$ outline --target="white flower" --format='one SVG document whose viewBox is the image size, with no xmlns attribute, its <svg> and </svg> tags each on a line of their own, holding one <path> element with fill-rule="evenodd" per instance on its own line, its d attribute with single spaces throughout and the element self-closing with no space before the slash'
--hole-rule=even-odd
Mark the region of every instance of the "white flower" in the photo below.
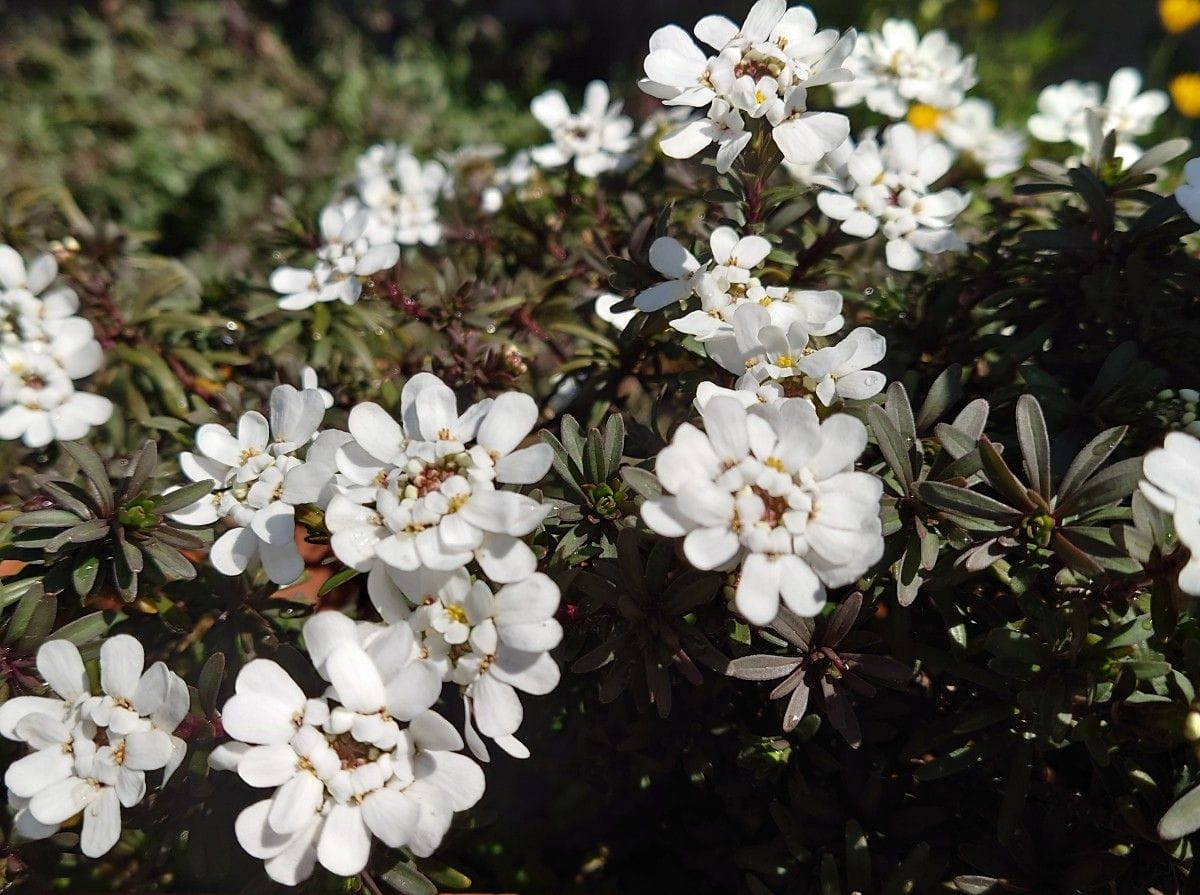
<svg viewBox="0 0 1200 895">
<path fill-rule="evenodd" d="M 863 139 L 856 147 L 846 167 L 854 186 L 851 193 L 822 192 L 818 197 L 819 208 L 830 218 L 842 221 L 841 230 L 850 235 L 868 239 L 881 229 L 887 241 L 886 256 L 889 266 L 898 270 L 916 270 L 921 264 L 921 254 L 965 249 L 965 245 L 951 228 L 953 221 L 969 203 L 969 197 L 951 189 L 931 192 L 931 185 L 946 173 L 953 161 L 953 152 L 931 135 L 918 132 L 906 123 L 894 124 L 884 133 L 882 147 L 876 139 Z"/>
<path fill-rule="evenodd" d="M 1174 194 L 1176 200 L 1184 211 L 1193 221 L 1200 222 L 1200 157 L 1189 161 L 1183 168 L 1184 182 L 1179 185 Z"/>
<path fill-rule="evenodd" d="M 471 583 L 464 572 L 442 578 L 441 586 L 422 593 L 437 582 L 405 576 L 394 581 L 415 607 L 407 622 L 417 634 L 422 652 L 441 669 L 445 679 L 462 687 L 466 712 L 466 741 L 477 758 L 488 760 L 489 754 L 478 733 L 491 739 L 507 753 L 521 759 L 529 755 L 528 749 L 514 736 L 524 717 L 518 691 L 540 696 L 553 691 L 559 680 L 559 668 L 548 653 L 561 641 L 562 628 L 554 616 L 560 601 L 559 589 L 547 575 L 535 572 L 523 581 L 507 584 L 494 593 L 483 580 Z M 376 591 L 372 595 L 377 604 L 389 598 Z"/>
<path fill-rule="evenodd" d="M 764 286 L 754 271 L 765 262 L 772 245 L 763 237 L 755 235 L 743 237 L 730 227 L 718 227 L 710 236 L 711 261 L 703 265 L 675 239 L 666 236 L 655 240 L 649 252 L 650 266 L 671 279 L 646 290 L 635 297 L 635 308 L 644 311 L 658 310 L 696 295 L 700 297 L 701 307 L 672 322 L 671 327 L 702 342 L 733 335 L 733 317 L 738 307 L 748 303 L 766 307 L 773 324 L 785 329 L 793 323 L 802 322 L 809 334 L 824 335 L 837 331 L 842 325 L 841 296 L 833 291 L 802 291 L 780 286 Z"/>
<path fill-rule="evenodd" d="M 1088 149 L 1090 142 L 1089 111 L 1098 115 L 1097 127 L 1103 132 L 1115 131 L 1117 135 L 1116 155 L 1127 163 L 1134 161 L 1142 152 L 1129 138 L 1147 135 L 1152 130 L 1156 119 L 1170 106 L 1166 92 L 1155 90 L 1141 92 L 1142 76 L 1135 68 L 1125 67 L 1117 70 L 1111 77 L 1106 95 L 1102 100 L 1100 85 L 1073 80 L 1044 88 L 1037 100 L 1038 112 L 1029 119 L 1028 128 L 1034 137 L 1045 142 L 1072 142 L 1081 149 Z"/>
<path fill-rule="evenodd" d="M 832 85 L 835 102 L 844 107 L 864 102 L 871 110 L 896 119 L 904 118 L 911 103 L 921 103 L 941 109 L 951 109 L 962 103 L 965 93 L 977 82 L 974 56 L 963 57 L 960 48 L 940 29 L 920 36 L 911 20 L 887 19 L 878 33 L 863 34 L 845 64 L 854 77 Z"/>
<path fill-rule="evenodd" d="M 810 385 L 811 391 L 825 405 L 831 405 L 835 398 L 863 400 L 878 394 L 887 382 L 882 373 L 866 369 L 881 361 L 886 353 L 886 339 L 869 327 L 860 327 L 853 330 L 837 344 L 822 348 L 799 359 L 797 365 Z"/>
<path fill-rule="evenodd" d="M 684 30 L 671 24 L 652 34 L 641 89 L 671 105 L 708 109 L 704 117 L 678 125 L 660 141 L 660 149 L 671 158 L 690 158 L 714 142 L 718 144 L 717 167 L 725 173 L 752 137 L 746 120 L 765 122 L 777 147 L 788 162 L 811 165 L 843 142 L 849 134 L 849 120 L 841 114 L 809 111 L 806 104 L 808 88 L 840 81 L 851 76 L 841 65 L 854 47 L 855 32 L 817 31 L 817 22 L 806 7 L 787 8 L 784 0 L 758 0 L 740 27 L 724 17 L 709 15 L 695 25 L 695 37 L 717 52 L 709 57 Z"/>
<path fill-rule="evenodd" d="M 969 98 L 957 106 L 937 116 L 936 131 L 952 147 L 975 162 L 987 178 L 997 178 L 1015 172 L 1023 165 L 1027 148 L 1026 140 L 1019 131 L 997 127 L 994 120 L 995 110 L 991 103 L 983 99 Z"/>
<path fill-rule="evenodd" d="M 1175 530 L 1183 546 L 1191 552 L 1190 560 L 1179 573 L 1178 584 L 1183 592 L 1200 597 L 1200 440 L 1191 435 L 1173 431 L 1166 436 L 1163 447 L 1152 450 L 1145 456 L 1143 463 L 1144 480 L 1139 485 L 1142 494 L 1158 509 L 1172 516 Z"/>
<path fill-rule="evenodd" d="M 450 179 L 444 167 L 435 161 L 420 162 L 407 147 L 389 143 L 372 146 L 357 160 L 356 195 L 369 212 L 365 236 L 372 245 L 395 243 L 402 245 L 437 245 L 442 239 L 442 229 L 439 219 L 437 202 L 450 186 Z"/>
<path fill-rule="evenodd" d="M 290 584 L 303 572 L 304 564 L 295 545 L 294 507 L 301 503 L 316 502 L 333 472 L 332 453 L 346 439 L 331 435 L 324 453 L 324 467 L 312 465 L 307 470 L 295 454 L 312 441 L 326 409 L 317 390 L 300 391 L 289 385 L 278 386 L 271 392 L 269 421 L 256 411 L 249 411 L 240 418 L 236 436 L 218 424 L 205 424 L 198 429 L 196 439 L 197 453 L 183 452 L 180 456 L 181 471 L 192 481 L 214 480 L 215 491 L 171 517 L 188 524 L 209 524 L 228 517 L 235 525 L 219 537 L 210 549 L 210 561 L 221 574 L 240 575 L 258 555 L 270 579 L 277 584 Z"/>
<path fill-rule="evenodd" d="M 21 439 L 28 448 L 42 447 L 54 440 L 76 440 L 84 437 L 91 427 L 105 423 L 112 415 L 113 405 L 107 398 L 76 390 L 75 382 L 96 373 L 103 364 L 103 351 L 88 320 L 74 315 L 78 308 L 78 297 L 68 288 L 49 289 L 57 275 L 57 265 L 52 254 L 40 255 L 26 268 L 21 256 L 8 245 L 0 245 L 0 439 Z"/>
<path fill-rule="evenodd" d="M 537 567 L 531 548 L 521 540 L 538 526 L 550 508 L 518 492 L 497 490 L 497 484 L 533 484 L 549 470 L 552 454 L 544 443 L 517 450 L 538 419 L 538 408 L 529 396 L 510 392 L 475 404 L 460 415 L 454 393 L 433 374 L 421 373 L 409 380 L 401 394 L 400 423 L 375 403 L 359 404 L 349 415 L 349 430 L 354 440 L 338 449 L 337 460 L 342 483 L 328 505 L 325 521 L 332 535 L 331 545 L 339 560 L 358 570 L 368 571 L 377 559 L 400 571 L 430 570 L 451 571 L 473 560 L 495 581 L 508 582 L 525 578 Z"/>
<path fill-rule="evenodd" d="M 594 80 L 587 85 L 581 110 L 573 114 L 562 94 L 553 90 L 542 93 L 533 100 L 531 106 L 532 115 L 551 133 L 552 143 L 530 150 L 533 161 L 544 167 L 560 167 L 572 162 L 576 172 L 585 177 L 594 177 L 619 168 L 634 144 L 632 119 L 620 114 L 621 104 L 617 102 L 610 103 L 609 88 L 604 81 Z"/>
<path fill-rule="evenodd" d="M 172 733 L 187 714 L 189 699 L 186 684 L 160 661 L 143 672 L 144 654 L 139 642 L 126 634 L 106 639 L 100 651 L 101 695 L 91 695 L 87 673 L 77 648 L 67 640 L 52 640 L 42 645 L 37 656 L 37 669 L 58 697 L 16 697 L 0 705 L 0 735 L 28 743 L 34 752 L 10 765 L 4 776 L 10 800 L 18 809 L 14 827 L 29 839 L 52 835 L 61 825 L 82 812 L 81 850 L 89 857 L 100 857 L 115 845 L 121 830 L 120 808 L 136 806 L 146 795 L 145 772 L 162 769 L 164 784 L 186 755 L 186 743 Z"/>
<path fill-rule="evenodd" d="M 505 195 L 516 187 L 524 186 L 530 182 L 536 169 L 528 150 L 519 150 L 507 164 L 499 167 L 495 170 L 492 184 L 481 191 L 481 210 L 489 214 L 497 212 L 503 205 Z"/>
<path fill-rule="evenodd" d="M 393 848 L 407 847 L 422 857 L 433 853 L 448 828 L 453 813 L 470 807 L 483 795 L 483 771 L 467 757 L 454 754 L 464 743 L 450 724 L 427 709 L 437 697 L 441 683 L 435 671 L 417 659 L 411 633 L 404 627 L 354 622 L 338 613 L 324 612 L 305 622 L 304 636 L 317 669 L 331 684 L 324 698 L 310 699 L 276 663 L 258 658 L 243 667 L 235 683 L 235 693 L 221 712 L 226 731 L 245 746 L 215 754 L 218 767 L 232 769 L 251 786 L 275 788 L 270 798 L 252 804 L 239 815 L 235 829 L 239 842 L 251 855 L 263 859 L 269 877 L 290 886 L 308 877 L 318 862 L 335 875 L 352 876 L 368 863 L 372 837 Z"/>
<path fill-rule="evenodd" d="M 319 219 L 322 242 L 316 252 L 316 262 L 312 269 L 288 267 L 277 268 L 270 277 L 270 286 L 282 295 L 278 306 L 285 310 L 300 310 L 317 302 L 340 301 L 346 304 L 354 304 L 361 295 L 363 278 L 395 266 L 399 258 L 400 246 L 393 242 L 374 244 L 366 237 L 366 230 L 371 221 L 371 213 L 354 199 L 326 206 Z"/>
<path fill-rule="evenodd" d="M 810 402 L 795 399 L 747 407 L 735 397 L 712 395 L 702 409 L 705 432 L 685 422 L 657 458 L 656 469 L 667 495 L 643 503 L 642 518 L 652 530 L 669 537 L 684 537 L 684 554 L 699 569 L 729 569 L 741 566 L 735 606 L 752 624 L 767 625 L 776 617 L 780 598 L 797 614 L 815 616 L 825 601 L 825 587 L 839 587 L 853 582 L 883 556 L 879 505 L 882 487 L 878 477 L 852 470 L 867 441 L 865 426 L 853 417 L 837 414 L 820 423 Z"/>
</svg>

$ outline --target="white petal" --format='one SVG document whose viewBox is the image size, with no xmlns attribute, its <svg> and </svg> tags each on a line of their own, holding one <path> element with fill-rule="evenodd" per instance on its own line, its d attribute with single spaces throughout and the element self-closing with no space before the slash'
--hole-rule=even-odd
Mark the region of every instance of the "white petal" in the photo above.
<svg viewBox="0 0 1200 895">
<path fill-rule="evenodd" d="M 80 696 L 90 692 L 88 677 L 77 647 L 68 640 L 56 639 L 45 642 L 38 650 L 36 662 L 39 673 L 52 689 L 66 700 L 73 701 Z"/>
<path fill-rule="evenodd" d="M 383 788 L 368 794 L 362 803 L 362 818 L 369 830 L 386 845 L 393 848 L 400 848 L 406 844 L 418 824 L 420 813 L 418 805 L 393 788 Z"/>
<path fill-rule="evenodd" d="M 160 730 L 138 731 L 127 734 L 125 738 L 126 749 L 125 766 L 131 770 L 139 771 L 157 770 L 163 768 L 171 758 L 174 750 L 170 735 Z"/>
<path fill-rule="evenodd" d="M 348 428 L 358 445 L 382 463 L 391 463 L 397 457 L 403 437 L 400 424 L 378 405 L 369 402 L 355 406 L 349 415 Z"/>
<path fill-rule="evenodd" d="M 115 845 L 120 836 L 121 828 L 120 804 L 115 789 L 105 786 L 84 811 L 80 843 L 81 852 L 89 857 L 96 858 L 103 856 Z"/>
<path fill-rule="evenodd" d="M 414 772 L 418 778 L 439 788 L 448 796 L 452 808 L 456 811 L 468 810 L 479 801 L 485 791 L 485 780 L 483 772 L 479 765 L 466 756 L 449 752 L 424 752 L 417 755 Z"/>
<path fill-rule="evenodd" d="M 74 764 L 73 755 L 64 752 L 61 744 L 40 749 L 12 763 L 5 772 L 4 781 L 11 794 L 23 798 L 30 798 L 50 785 L 66 779 L 72 775 Z"/>
<path fill-rule="evenodd" d="M 336 647 L 325 662 L 325 673 L 337 692 L 339 701 L 350 710 L 367 714 L 377 712 L 385 707 L 386 697 L 384 685 L 374 664 L 366 653 L 357 645 L 346 644 Z"/>
<path fill-rule="evenodd" d="M 21 721 L 28 716 L 42 714 L 58 721 L 66 716 L 67 704 L 60 699 L 45 697 L 21 696 L 9 699 L 0 705 L 0 736 L 10 739 L 25 739 L 16 734 L 16 728 Z"/>
<path fill-rule="evenodd" d="M 369 857 L 371 838 L 364 821 L 360 807 L 341 804 L 334 804 L 325 820 L 318 844 L 317 857 L 322 866 L 331 872 L 341 876 L 353 876 L 365 868 Z"/>
<path fill-rule="evenodd" d="M 502 584 L 521 580 L 529 576 L 536 570 L 537 560 L 531 548 L 518 538 L 501 534 L 486 534 L 480 547 L 475 553 L 475 558 L 482 568 L 485 574 L 494 581 Z"/>
<path fill-rule="evenodd" d="M 472 494 L 469 499 L 459 510 L 465 520 L 486 532 L 501 533 L 521 537 L 533 532 L 549 512 L 550 508 L 529 497 L 506 491 L 480 491 Z"/>
<path fill-rule="evenodd" d="M 283 785 L 297 773 L 298 758 L 295 751 L 290 745 L 278 744 L 256 746 L 247 750 L 238 760 L 237 773 L 248 785 L 256 787 L 275 787 Z"/>
<path fill-rule="evenodd" d="M 77 777 L 73 776 L 42 789 L 30 799 L 29 809 L 37 820 L 45 824 L 61 824 L 80 812 L 98 796 L 97 787 Z"/>
<path fill-rule="evenodd" d="M 239 575 L 245 571 L 250 561 L 259 551 L 259 538 L 248 528 L 237 527 L 226 532 L 216 540 L 210 549 L 209 558 L 213 567 L 222 574 L 230 576 Z"/>
<path fill-rule="evenodd" d="M 235 833 L 239 843 L 253 858 L 266 859 L 274 856 L 283 851 L 291 840 L 291 835 L 277 833 L 268 822 L 268 815 L 272 800 L 264 799 L 249 806 L 240 812 L 235 822 Z"/>
<path fill-rule="evenodd" d="M 130 635 L 118 635 L 106 640 L 101 647 L 100 654 L 101 688 L 104 692 L 111 696 L 134 700 L 144 667 L 144 650 L 139 641 Z"/>
<path fill-rule="evenodd" d="M 537 405 L 529 395 L 516 392 L 507 392 L 497 397 L 479 427 L 476 438 L 477 442 L 488 450 L 501 455 L 511 453 L 528 434 L 538 419 Z"/>
<path fill-rule="evenodd" d="M 273 829 L 281 833 L 294 833 L 303 829 L 310 824 L 321 809 L 325 796 L 325 786 L 312 772 L 304 771 L 298 773 L 279 788 L 271 799 L 268 821 Z"/>
<path fill-rule="evenodd" d="M 742 564 L 741 575 L 735 597 L 737 609 L 751 624 L 762 626 L 769 624 L 774 620 L 778 610 L 781 569 L 780 563 L 761 554 L 750 554 Z"/>
</svg>

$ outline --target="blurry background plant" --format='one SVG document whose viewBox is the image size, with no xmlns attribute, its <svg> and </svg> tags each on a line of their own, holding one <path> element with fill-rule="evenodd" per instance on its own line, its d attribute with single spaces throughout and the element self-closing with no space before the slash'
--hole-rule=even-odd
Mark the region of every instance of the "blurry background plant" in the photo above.
<svg viewBox="0 0 1200 895">
<path fill-rule="evenodd" d="M 978 189 L 966 221 L 975 250 L 908 278 L 884 270 L 861 244 L 825 253 L 809 198 L 788 182 L 761 197 L 778 273 L 843 291 L 847 316 L 888 336 L 888 393 L 856 408 L 875 435 L 867 461 L 885 480 L 888 553 L 857 589 L 811 623 L 782 616 L 775 630 L 754 631 L 728 610 L 734 575 L 690 570 L 672 543 L 638 530 L 637 505 L 659 488 L 649 464 L 713 371 L 699 368 L 697 345 L 666 338 L 663 315 L 637 314 L 621 331 L 591 313 L 597 291 L 635 292 L 656 280 L 644 260 L 653 238 L 670 233 L 695 241 L 742 215 L 740 185 L 644 153 L 619 177 L 595 181 L 539 172 L 492 218 L 482 218 L 465 194 L 443 203 L 444 247 L 406 247 L 400 267 L 368 279 L 361 301 L 280 313 L 267 275 L 315 248 L 317 214 L 371 143 L 395 139 L 428 159 L 466 144 L 539 145 L 546 136 L 525 109 L 550 81 L 563 85 L 573 104 L 593 76 L 631 84 L 653 28 L 720 10 L 740 20 L 747 3 L 301 3 L 257 1 L 0 5 L 0 242 L 54 252 L 107 354 L 93 385 L 121 408 L 88 443 L 31 451 L 2 442 L 4 526 L 0 531 L 0 687 L 25 692 L 36 647 L 50 632 L 78 643 L 89 659 L 109 629 L 132 633 L 194 685 L 188 769 L 148 806 L 129 813 L 123 842 L 100 863 L 78 861 L 69 829 L 50 841 L 0 849 L 0 879 L 62 888 L 266 891 L 260 867 L 235 845 L 231 821 L 248 796 L 238 783 L 210 783 L 204 760 L 221 728 L 214 712 L 246 658 L 266 654 L 305 679 L 295 637 L 312 604 L 367 606 L 358 580 L 321 594 L 217 576 L 203 564 L 202 539 L 162 519 L 191 492 L 164 493 L 174 459 L 200 423 L 230 422 L 311 363 L 335 399 L 330 421 L 344 427 L 347 406 L 371 399 L 393 408 L 408 374 L 433 367 L 466 399 L 517 386 L 539 399 L 555 461 L 543 495 L 555 508 L 534 544 L 564 593 L 563 685 L 526 709 L 530 762 L 497 757 L 484 799 L 420 871 L 445 890 L 801 893 L 1182 891 L 1193 861 L 1194 800 L 1162 816 L 1194 787 L 1200 628 L 1173 580 L 1184 558 L 1168 521 L 1131 492 L 1137 460 L 1166 430 L 1195 424 L 1200 270 L 1178 241 L 1195 230 L 1146 178 L 1164 150 L 1137 168 L 1043 166 L 1015 192 L 1003 181 Z M 1143 66 L 1149 86 L 1173 88 L 1180 115 L 1161 119 L 1158 137 L 1194 136 L 1187 72 L 1200 68 L 1197 27 L 1187 3 L 824 2 L 812 4 L 822 24 L 875 28 L 890 14 L 945 28 L 980 58 L 978 94 L 996 102 L 1000 121 L 1023 124 L 1043 84 L 1071 76 L 1104 81 L 1118 64 Z M 404 864 L 379 879 L 403 892 L 433 891 Z M 639 122 L 656 105 L 618 87 Z M 374 885 L 316 879 L 315 892 Z"/>
</svg>

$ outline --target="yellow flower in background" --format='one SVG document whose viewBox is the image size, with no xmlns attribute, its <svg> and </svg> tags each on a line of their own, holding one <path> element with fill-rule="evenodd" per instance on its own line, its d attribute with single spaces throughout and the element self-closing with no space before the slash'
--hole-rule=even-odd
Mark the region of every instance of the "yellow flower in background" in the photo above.
<svg viewBox="0 0 1200 895">
<path fill-rule="evenodd" d="M 985 22 L 993 20 L 998 13 L 999 5 L 995 0 L 977 0 L 975 7 L 975 15 L 978 21 Z"/>
<path fill-rule="evenodd" d="M 920 103 L 914 103 L 908 110 L 906 117 L 908 123 L 915 129 L 933 131 L 937 130 L 939 121 L 945 112 L 932 106 Z"/>
<path fill-rule="evenodd" d="M 1176 76 L 1169 84 L 1169 91 L 1173 102 L 1177 110 L 1186 117 L 1193 118 L 1200 118 L 1200 72 L 1188 72 Z"/>
<path fill-rule="evenodd" d="M 1158 8 L 1161 21 L 1165 30 L 1174 34 L 1180 34 L 1200 23 L 1200 0 L 1159 0 Z"/>
</svg>

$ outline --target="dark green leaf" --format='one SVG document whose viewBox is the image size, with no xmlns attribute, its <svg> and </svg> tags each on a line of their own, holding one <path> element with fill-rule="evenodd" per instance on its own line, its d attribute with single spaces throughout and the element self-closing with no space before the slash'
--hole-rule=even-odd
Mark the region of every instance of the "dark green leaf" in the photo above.
<svg viewBox="0 0 1200 895">
<path fill-rule="evenodd" d="M 1136 457 L 1116 463 L 1097 473 L 1075 491 L 1070 498 L 1062 501 L 1056 508 L 1056 514 L 1061 518 L 1068 516 L 1082 514 L 1094 509 L 1119 502 L 1132 493 L 1137 486 L 1142 476 L 1142 458 Z"/>
<path fill-rule="evenodd" d="M 396 864 L 379 878 L 402 895 L 437 895 L 437 886 L 421 873 L 412 865 L 406 862 Z"/>
<path fill-rule="evenodd" d="M 1125 425 L 1105 430 L 1088 443 L 1075 457 L 1063 477 L 1058 490 L 1058 499 L 1061 504 L 1073 496 L 1074 492 L 1090 478 L 1094 472 L 1102 466 L 1124 437 L 1128 429 Z"/>
<path fill-rule="evenodd" d="M 957 364 L 953 364 L 942 371 L 931 386 L 919 411 L 915 423 L 917 432 L 925 432 L 939 420 L 942 416 L 959 398 L 962 392 L 961 379 L 961 367 Z"/>
<path fill-rule="evenodd" d="M 1032 487 L 1040 493 L 1044 500 L 1049 501 L 1052 495 L 1049 437 L 1040 404 L 1030 395 L 1023 395 L 1017 400 L 1016 411 L 1016 425 L 1026 476 Z"/>
<path fill-rule="evenodd" d="M 206 496 L 212 493 L 215 483 L 210 479 L 186 485 L 164 495 L 155 502 L 155 508 L 157 512 L 164 514 L 180 511 Z"/>
<path fill-rule="evenodd" d="M 85 485 L 96 500 L 101 515 L 110 516 L 114 509 L 114 498 L 108 474 L 104 464 L 99 455 L 83 442 L 78 441 L 60 442 L 61 447 L 78 465 L 85 478 Z"/>
</svg>

